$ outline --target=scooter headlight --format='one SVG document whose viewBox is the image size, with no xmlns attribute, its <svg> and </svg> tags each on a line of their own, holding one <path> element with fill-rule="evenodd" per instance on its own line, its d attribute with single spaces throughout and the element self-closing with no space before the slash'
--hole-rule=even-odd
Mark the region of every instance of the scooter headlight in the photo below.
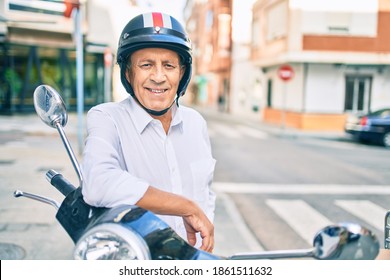
<svg viewBox="0 0 390 280">
<path fill-rule="evenodd" d="M 146 260 L 151 259 L 148 247 L 143 239 L 135 232 L 118 224 L 103 224 L 95 227 L 88 231 L 80 238 L 75 247 L 74 254 L 74 258 L 80 260 L 80 259 L 87 260 Z"/>
</svg>

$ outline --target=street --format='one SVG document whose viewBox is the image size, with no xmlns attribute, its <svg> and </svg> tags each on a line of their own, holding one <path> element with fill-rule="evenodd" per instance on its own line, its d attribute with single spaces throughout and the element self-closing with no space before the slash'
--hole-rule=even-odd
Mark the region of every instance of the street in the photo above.
<svg viewBox="0 0 390 280">
<path fill-rule="evenodd" d="M 215 253 L 225 256 L 244 251 L 309 248 L 314 235 L 321 227 L 338 222 L 356 222 L 372 230 L 377 236 L 383 248 L 383 223 L 386 210 L 390 208 L 390 151 L 382 147 L 357 144 L 347 139 L 341 134 L 312 134 L 266 126 L 256 121 L 251 121 L 215 112 L 205 110 L 200 112 L 207 118 L 214 157 L 217 161 L 213 187 L 217 194 Z M 62 173 L 72 182 L 77 184 L 77 177 L 56 131 L 44 125 L 36 115 L 24 116 L 0 116 L 0 247 L 1 259 L 68 259 L 72 257 L 73 243 L 55 220 L 55 209 L 48 205 L 22 198 L 15 199 L 12 194 L 15 189 L 36 193 L 61 201 L 63 196 L 46 182 L 44 175 L 48 169 L 54 169 Z M 77 152 L 76 115 L 71 114 L 66 131 Z"/>
<path fill-rule="evenodd" d="M 300 134 L 276 129 L 267 130 L 253 122 L 249 123 L 227 116 L 208 115 L 208 122 L 214 154 L 217 161 L 214 188 L 232 200 L 260 246 L 267 250 L 305 248 L 311 245 L 315 233 L 321 228 L 333 223 L 348 222 L 361 224 L 374 232 L 383 246 L 384 218 L 386 212 L 390 207 L 390 150 L 378 146 L 355 143 L 342 134 Z"/>
</svg>

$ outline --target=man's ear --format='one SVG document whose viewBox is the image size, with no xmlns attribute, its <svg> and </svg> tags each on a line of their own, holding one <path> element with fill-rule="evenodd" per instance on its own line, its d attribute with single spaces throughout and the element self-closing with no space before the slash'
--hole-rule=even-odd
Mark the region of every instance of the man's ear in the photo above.
<svg viewBox="0 0 390 280">
<path fill-rule="evenodd" d="M 126 68 L 126 73 L 125 71 L 126 79 L 129 83 L 130 84 L 131 84 L 132 78 L 131 79 L 132 75 L 131 66 L 127 67 Z"/>
<path fill-rule="evenodd" d="M 184 74 L 186 70 L 186 66 L 185 65 L 181 65 L 180 68 L 180 81 L 184 75 Z"/>
</svg>

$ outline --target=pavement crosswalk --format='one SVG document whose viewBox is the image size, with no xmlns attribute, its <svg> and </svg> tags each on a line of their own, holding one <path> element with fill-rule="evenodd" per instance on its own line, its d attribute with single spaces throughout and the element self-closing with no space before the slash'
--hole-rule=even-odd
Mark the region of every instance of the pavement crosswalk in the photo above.
<svg viewBox="0 0 390 280">
<path fill-rule="evenodd" d="M 314 236 L 317 232 L 320 229 L 333 223 L 319 212 L 307 203 L 301 199 L 285 200 L 278 200 L 270 199 L 266 201 L 267 205 L 276 212 L 278 216 L 282 218 L 285 222 L 309 244 L 311 244 Z"/>
<path fill-rule="evenodd" d="M 363 220 L 372 226 L 380 230 L 384 230 L 384 214 L 388 211 L 384 208 L 379 206 L 371 201 L 367 200 L 335 200 L 335 204 L 359 218 Z"/>
<path fill-rule="evenodd" d="M 373 194 L 371 197 L 390 194 L 390 188 L 387 186 L 352 186 L 332 185 L 328 186 L 322 185 L 283 185 L 261 184 L 233 183 L 215 182 L 213 186 L 223 203 L 228 204 L 232 203 L 229 194 L 233 195 L 240 194 L 248 194 L 252 196 L 259 196 L 264 203 L 262 207 L 266 207 L 274 213 L 275 217 L 279 218 L 273 222 L 286 224 L 303 240 L 310 246 L 316 233 L 322 228 L 335 223 L 352 221 L 365 225 L 377 235 L 378 239 L 382 242 L 384 231 L 384 219 L 387 209 L 375 201 L 367 198 L 367 194 Z M 246 236 L 246 240 L 251 240 L 247 248 L 254 248 L 257 239 L 257 248 L 268 247 L 262 240 L 260 240 L 254 231 L 249 229 L 250 225 L 239 225 L 244 219 L 236 215 L 249 215 L 242 211 L 236 211 L 234 224 L 236 224 L 238 231 L 242 233 L 241 236 Z M 322 202 L 322 206 L 317 207 L 318 201 L 313 200 L 313 195 L 327 196 L 326 202 Z M 346 195 L 352 195 L 350 199 L 346 199 Z M 340 212 L 336 216 L 335 212 Z M 349 220 L 339 220 L 344 218 Z"/>
<path fill-rule="evenodd" d="M 224 137 L 226 137 L 232 139 L 240 139 L 246 137 L 248 137 L 261 140 L 266 139 L 268 138 L 269 134 L 266 132 L 244 125 L 231 125 L 220 123 L 211 123 L 208 128 L 209 134 L 211 138 L 215 137 L 218 135 Z"/>
</svg>

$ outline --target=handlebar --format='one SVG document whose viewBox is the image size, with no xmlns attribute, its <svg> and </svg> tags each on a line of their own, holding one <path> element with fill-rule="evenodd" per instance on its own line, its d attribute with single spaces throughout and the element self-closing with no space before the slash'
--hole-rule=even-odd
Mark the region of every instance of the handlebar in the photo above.
<svg viewBox="0 0 390 280">
<path fill-rule="evenodd" d="M 65 196 L 66 196 L 70 193 L 76 189 L 76 187 L 67 180 L 63 175 L 59 173 L 54 170 L 49 170 L 46 174 L 46 178 L 51 185 L 52 185 Z"/>
</svg>

